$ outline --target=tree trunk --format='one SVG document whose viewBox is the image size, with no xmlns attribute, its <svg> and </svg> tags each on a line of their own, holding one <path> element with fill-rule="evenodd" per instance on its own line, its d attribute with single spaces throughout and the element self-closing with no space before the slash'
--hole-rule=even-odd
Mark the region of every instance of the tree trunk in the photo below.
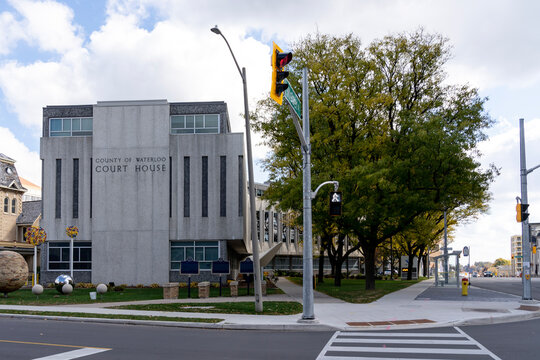
<svg viewBox="0 0 540 360">
<path fill-rule="evenodd" d="M 324 281 L 324 248 L 321 243 L 319 258 L 319 266 L 318 279 L 318 283 L 323 283 Z"/>
<path fill-rule="evenodd" d="M 365 290 L 375 290 L 375 248 L 363 248 L 364 252 L 365 262 L 365 272 L 366 276 L 365 283 Z"/>
<path fill-rule="evenodd" d="M 408 255 L 409 259 L 408 264 L 408 269 L 407 280 L 412 280 L 412 276 L 414 261 L 413 263 L 414 258 L 414 254 L 410 254 Z M 417 270 L 418 272 L 418 269 Z"/>
</svg>

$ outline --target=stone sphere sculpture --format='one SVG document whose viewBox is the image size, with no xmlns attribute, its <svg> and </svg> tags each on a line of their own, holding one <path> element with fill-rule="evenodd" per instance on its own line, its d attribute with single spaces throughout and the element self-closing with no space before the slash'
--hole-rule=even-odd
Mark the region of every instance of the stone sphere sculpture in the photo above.
<svg viewBox="0 0 540 360">
<path fill-rule="evenodd" d="M 63 293 L 62 291 L 62 287 L 66 284 L 74 285 L 74 283 L 72 279 L 69 275 L 61 274 L 63 275 L 60 275 L 55 279 L 54 284 L 56 289 L 59 293 Z"/>
<path fill-rule="evenodd" d="M 63 285 L 61 290 L 63 294 L 65 294 L 67 295 L 72 293 L 73 291 L 73 286 L 71 284 L 67 283 Z"/>
<path fill-rule="evenodd" d="M 32 293 L 35 295 L 41 295 L 44 291 L 43 285 L 37 284 L 32 287 Z"/>
<path fill-rule="evenodd" d="M 0 251 L 0 292 L 4 293 L 4 297 L 7 297 L 7 293 L 15 291 L 21 288 L 26 283 L 28 276 L 28 266 L 23 256 L 18 253 L 11 251 Z"/>
<path fill-rule="evenodd" d="M 102 294 L 103 294 L 107 292 L 107 286 L 104 284 L 99 284 L 96 288 L 97 293 Z"/>
</svg>

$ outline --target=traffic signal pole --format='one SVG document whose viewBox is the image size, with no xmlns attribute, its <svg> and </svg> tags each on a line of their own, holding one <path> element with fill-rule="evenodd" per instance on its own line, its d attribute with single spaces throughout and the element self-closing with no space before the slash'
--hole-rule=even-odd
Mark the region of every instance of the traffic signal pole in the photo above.
<svg viewBox="0 0 540 360">
<path fill-rule="evenodd" d="M 530 267 L 531 255 L 529 232 L 529 224 L 528 217 L 527 217 L 521 221 L 522 229 L 522 252 L 523 256 L 522 269 L 522 277 L 523 291 L 522 300 L 532 300 L 531 291 Z M 526 162 L 524 128 L 524 118 L 519 118 L 520 136 L 520 167 L 521 189 L 521 204 L 528 204 L 527 185 L 527 174 L 533 170 L 527 171 Z"/>
<path fill-rule="evenodd" d="M 307 68 L 303 68 L 302 87 L 302 98 L 303 106 L 302 106 L 304 141 L 307 146 L 303 151 L 303 213 L 304 217 L 303 222 L 304 233 L 303 246 L 303 311 L 302 320 L 315 320 L 314 309 L 313 278 L 312 221 L 312 204 L 311 181 L 311 163 L 310 159 L 311 151 L 310 140 L 309 109 L 308 76 L 308 72 Z"/>
</svg>

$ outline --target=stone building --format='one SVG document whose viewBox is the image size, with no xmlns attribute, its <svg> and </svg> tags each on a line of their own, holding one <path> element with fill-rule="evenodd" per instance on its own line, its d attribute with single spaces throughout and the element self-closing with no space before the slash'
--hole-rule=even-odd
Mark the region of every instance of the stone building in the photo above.
<svg viewBox="0 0 540 360">
<path fill-rule="evenodd" d="M 15 160 L 3 154 L 0 154 L 0 240 L 0 250 L 10 250 L 20 253 L 25 259 L 31 270 L 33 265 L 33 257 L 34 251 L 33 246 L 25 242 L 24 233 L 25 229 L 29 226 L 35 225 L 39 226 L 39 221 L 41 205 L 40 201 L 36 202 L 32 205 L 26 204 L 23 200 L 24 193 L 28 190 L 22 184 L 15 166 Z M 24 222 L 19 221 L 24 218 Z"/>
<path fill-rule="evenodd" d="M 80 231 L 74 242 L 73 269 L 76 282 L 139 284 L 164 283 L 180 280 L 180 262 L 189 258 L 198 259 L 201 271 L 198 279 L 209 278 L 211 261 L 221 258 L 230 260 L 233 265 L 251 253 L 251 246 L 244 236 L 246 232 L 247 188 L 245 172 L 243 133 L 231 133 L 227 105 L 223 102 L 170 103 L 165 100 L 100 102 L 94 105 L 48 106 L 43 109 L 43 130 L 40 153 L 43 164 L 42 196 L 44 200 L 42 226 L 47 232 L 48 240 L 42 253 L 42 282 L 51 282 L 58 274 L 70 272 L 69 239 L 65 232 L 66 227 L 76 225 Z"/>
</svg>

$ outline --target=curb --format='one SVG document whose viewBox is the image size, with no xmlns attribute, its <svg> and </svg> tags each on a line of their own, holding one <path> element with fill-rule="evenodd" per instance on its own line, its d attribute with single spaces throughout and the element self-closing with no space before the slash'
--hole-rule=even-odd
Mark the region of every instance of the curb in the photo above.
<svg viewBox="0 0 540 360">
<path fill-rule="evenodd" d="M 170 321 L 137 320 L 123 319 L 95 318 L 60 316 L 35 315 L 21 314 L 17 314 L 1 313 L 0 318 L 23 318 L 45 320 L 66 321 L 75 322 L 98 323 L 110 324 L 154 326 L 184 328 L 210 329 L 231 330 L 262 330 L 285 331 L 336 331 L 343 329 L 323 324 L 237 324 L 221 322 L 217 323 L 182 322 Z"/>
</svg>

